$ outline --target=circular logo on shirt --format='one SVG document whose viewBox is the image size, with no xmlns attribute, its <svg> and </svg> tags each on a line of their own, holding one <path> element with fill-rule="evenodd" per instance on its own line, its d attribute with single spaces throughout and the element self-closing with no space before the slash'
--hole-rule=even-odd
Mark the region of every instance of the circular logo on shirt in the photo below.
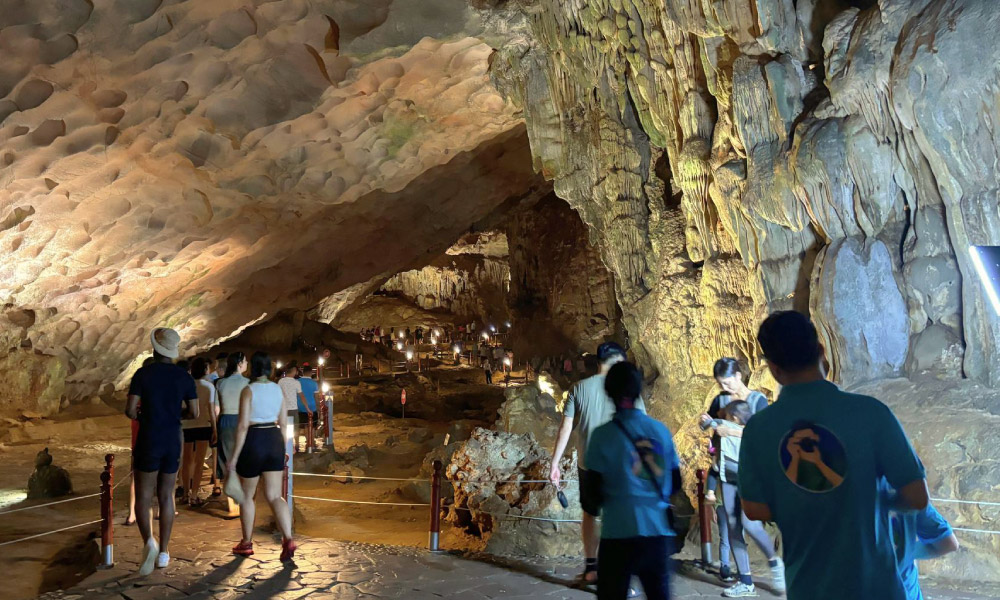
<svg viewBox="0 0 1000 600">
<path fill-rule="evenodd" d="M 782 439 L 779 451 L 782 469 L 788 479 L 799 488 L 812 492 L 821 493 L 832 491 L 842 484 L 847 475 L 847 458 L 843 445 L 833 433 L 824 427 L 809 423 L 797 423 Z"/>
<path fill-rule="evenodd" d="M 631 469 L 633 474 L 643 479 L 651 479 L 649 474 L 651 471 L 658 481 L 662 481 L 665 470 L 666 464 L 663 447 L 655 440 L 644 438 L 636 441 L 635 446 L 637 450 L 632 452 L 632 462 Z"/>
</svg>

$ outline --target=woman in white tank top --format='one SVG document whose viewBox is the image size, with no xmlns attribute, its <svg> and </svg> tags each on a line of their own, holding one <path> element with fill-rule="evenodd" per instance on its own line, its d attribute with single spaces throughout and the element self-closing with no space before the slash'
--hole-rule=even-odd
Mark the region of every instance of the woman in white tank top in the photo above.
<svg viewBox="0 0 1000 600">
<path fill-rule="evenodd" d="M 252 538 L 256 508 L 254 498 L 259 480 L 263 478 L 265 495 L 283 535 L 281 562 L 288 562 L 292 560 L 296 546 L 292 538 L 290 509 L 281 494 L 285 456 L 285 444 L 282 432 L 287 431 L 287 414 L 283 407 L 283 395 L 278 385 L 270 381 L 271 361 L 266 353 L 258 351 L 251 358 L 251 383 L 241 392 L 239 414 L 234 453 L 227 466 L 228 476 L 239 476 L 244 495 L 244 499 L 240 506 L 240 516 L 242 528 L 242 539 L 233 549 L 233 553 L 239 556 L 251 556 L 253 552 Z"/>
</svg>

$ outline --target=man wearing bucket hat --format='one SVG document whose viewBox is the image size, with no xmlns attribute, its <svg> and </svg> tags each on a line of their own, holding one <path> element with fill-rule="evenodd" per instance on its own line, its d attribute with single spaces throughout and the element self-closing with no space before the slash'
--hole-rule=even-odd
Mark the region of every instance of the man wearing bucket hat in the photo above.
<svg viewBox="0 0 1000 600">
<path fill-rule="evenodd" d="M 140 423 L 134 451 L 134 474 L 136 485 L 136 521 L 145 544 L 139 575 L 149 575 L 155 567 L 164 569 L 169 563 L 168 545 L 174 518 L 174 491 L 181 452 L 181 420 L 198 418 L 199 408 L 195 383 L 191 376 L 173 362 L 179 355 L 180 336 L 172 328 L 154 328 L 150 337 L 153 350 L 153 361 L 136 372 L 130 384 L 126 414 Z M 151 530 L 152 502 L 154 490 L 157 494 L 160 510 L 160 534 L 158 543 Z"/>
</svg>

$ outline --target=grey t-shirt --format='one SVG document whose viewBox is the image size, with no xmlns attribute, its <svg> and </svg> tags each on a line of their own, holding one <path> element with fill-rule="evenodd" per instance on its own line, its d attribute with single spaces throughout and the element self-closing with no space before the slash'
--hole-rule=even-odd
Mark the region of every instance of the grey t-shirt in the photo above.
<svg viewBox="0 0 1000 600">
<path fill-rule="evenodd" d="M 606 393 L 604 387 L 605 375 L 597 374 L 576 383 L 569 394 L 564 410 L 564 417 L 574 418 L 574 429 L 578 431 L 578 464 L 580 469 L 586 469 L 584 462 L 588 443 L 592 433 L 597 428 L 611 421 L 615 413 L 615 408 L 613 403 Z M 636 408 L 645 415 L 646 412 L 644 402 L 640 397 L 636 403 Z"/>
</svg>

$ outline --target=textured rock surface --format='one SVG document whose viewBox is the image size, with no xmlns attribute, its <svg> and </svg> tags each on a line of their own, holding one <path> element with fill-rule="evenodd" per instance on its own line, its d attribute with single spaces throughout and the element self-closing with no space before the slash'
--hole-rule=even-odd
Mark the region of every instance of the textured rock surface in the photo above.
<svg viewBox="0 0 1000 600">
<path fill-rule="evenodd" d="M 0 75 L 0 243 L 5 259 L 0 269 L 0 300 L 8 309 L 33 314 L 33 323 L 4 347 L 26 343 L 67 363 L 69 396 L 81 397 L 119 376 L 145 347 L 147 332 L 156 325 L 178 327 L 186 350 L 209 344 L 280 308 L 309 308 L 328 295 L 404 267 L 431 248 L 439 252 L 510 196 L 525 196 L 540 182 L 531 172 L 519 118 L 491 86 L 486 73 L 491 47 L 461 32 L 478 27 L 471 10 L 452 0 L 430 3 L 381 0 L 361 11 L 351 3 L 294 0 L 242 2 L 45 0 L 13 3 L 0 14 L 0 36 L 7 51 Z M 423 37 L 431 28 L 446 39 Z"/>
<path fill-rule="evenodd" d="M 753 381 L 770 390 L 754 336 L 758 322 L 771 310 L 793 308 L 810 313 L 821 328 L 837 381 L 849 384 L 887 377 L 968 378 L 992 387 L 1000 386 L 1000 319 L 992 311 L 969 259 L 969 245 L 1000 245 L 999 140 L 992 109 L 1000 93 L 1000 39 L 994 34 L 1000 15 L 990 0 L 873 0 L 869 2 L 762 0 L 648 3 L 636 0 L 471 2 L 484 10 L 488 26 L 485 35 L 498 50 L 490 71 L 499 90 L 523 108 L 535 166 L 580 215 L 612 276 L 624 324 L 637 357 L 655 381 L 650 410 L 677 430 L 682 453 L 692 465 L 703 458 L 689 426 L 712 394 L 711 365 L 719 356 L 737 356 L 750 366 Z M 977 546 L 974 556 L 991 564 L 997 553 Z M 956 439 L 981 435 L 955 424 Z M 979 468 L 980 482 L 997 481 Z M 923 388 L 914 388 L 924 401 L 932 399 Z"/>
<path fill-rule="evenodd" d="M 564 491 L 570 503 L 569 508 L 563 510 L 556 497 L 556 488 L 546 483 L 520 483 L 518 482 L 546 480 L 551 459 L 550 450 L 541 446 L 530 433 L 517 434 L 479 429 L 473 432 L 472 438 L 455 450 L 451 462 L 446 466 L 445 475 L 454 481 L 454 503 L 448 510 L 447 521 L 482 537 L 487 541 L 486 549 L 489 553 L 504 555 L 576 556 L 579 552 L 579 525 L 574 523 L 558 523 L 541 520 L 520 519 L 516 516 L 544 519 L 580 519 L 579 492 L 575 482 L 569 483 Z M 563 459 L 563 472 L 576 472 L 576 455 Z"/>
<path fill-rule="evenodd" d="M 946 500 L 960 499 L 974 501 L 996 502 L 1000 491 L 1000 448 L 997 443 L 997 433 L 1000 429 L 1000 401 L 995 390 L 973 382 L 922 381 L 917 384 L 903 378 L 861 385 L 853 391 L 874 396 L 886 402 L 899 417 L 928 471 L 929 488 L 936 507 L 956 527 L 995 530 L 1000 522 L 1000 507 L 985 505 L 952 503 Z M 954 579 L 999 581 L 1000 577 L 1000 539 L 995 535 L 959 532 L 963 548 L 958 554 L 920 564 L 921 572 Z"/>
<path fill-rule="evenodd" d="M 511 343 L 519 356 L 542 356 L 561 353 L 569 348 L 593 352 L 597 344 L 608 339 L 624 340 L 611 274 L 590 242 L 586 226 L 565 201 L 551 195 L 532 206 L 516 212 L 506 226 L 507 236 L 510 247 L 510 288 L 508 301 L 518 324 Z"/>
</svg>

